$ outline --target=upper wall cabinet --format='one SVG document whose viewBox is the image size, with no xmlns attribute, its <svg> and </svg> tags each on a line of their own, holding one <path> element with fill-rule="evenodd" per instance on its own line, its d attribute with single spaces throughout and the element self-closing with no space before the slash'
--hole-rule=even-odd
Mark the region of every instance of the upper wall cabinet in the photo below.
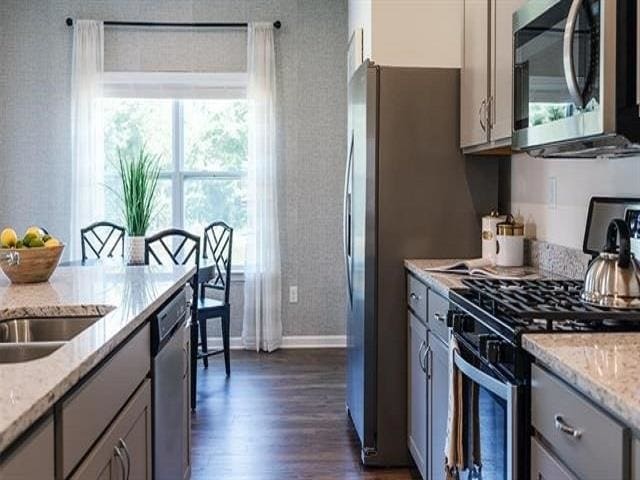
<svg viewBox="0 0 640 480">
<path fill-rule="evenodd" d="M 412 67 L 445 67 L 460 68 L 462 59 L 462 43 L 463 0 L 349 0 L 349 35 L 352 39 L 357 29 L 362 29 L 362 37 L 363 57 L 381 65 Z"/>
<path fill-rule="evenodd" d="M 461 146 L 465 152 L 487 152 L 511 145 L 512 115 L 512 43 L 512 15 L 526 1 L 522 0 L 464 0 L 463 45 L 463 57 L 461 79 Z"/>
</svg>

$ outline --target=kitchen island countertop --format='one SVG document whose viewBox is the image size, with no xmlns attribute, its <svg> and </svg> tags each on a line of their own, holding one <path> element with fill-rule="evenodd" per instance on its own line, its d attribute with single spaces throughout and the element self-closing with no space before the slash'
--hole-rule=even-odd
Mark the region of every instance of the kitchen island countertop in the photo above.
<svg viewBox="0 0 640 480">
<path fill-rule="evenodd" d="M 103 317 L 48 356 L 27 362 L 0 364 L 0 453 L 45 413 L 84 376 L 149 318 L 154 311 L 189 281 L 195 272 L 195 267 L 171 266 L 159 267 L 104 265 L 90 267 L 59 267 L 48 283 L 25 285 L 11 285 L 4 276 L 0 276 L 0 320 L 14 318 L 37 317 L 98 316 Z"/>
</svg>

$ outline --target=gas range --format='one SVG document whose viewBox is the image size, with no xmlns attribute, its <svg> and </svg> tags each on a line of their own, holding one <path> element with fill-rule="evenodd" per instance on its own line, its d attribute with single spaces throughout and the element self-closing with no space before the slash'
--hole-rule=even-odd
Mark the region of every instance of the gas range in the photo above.
<svg viewBox="0 0 640 480">
<path fill-rule="evenodd" d="M 450 299 L 455 306 L 452 322 L 452 327 L 456 322 L 455 312 L 460 310 L 480 321 L 505 340 L 515 345 L 520 345 L 521 335 L 525 333 L 568 332 L 640 331 L 640 310 L 618 310 L 601 308 L 585 304 L 579 299 L 584 283 L 580 280 L 565 280 L 543 279 L 530 280 L 464 279 L 463 283 L 467 288 L 455 289 L 450 292 Z M 458 320 L 460 330 L 463 322 Z"/>
<path fill-rule="evenodd" d="M 447 322 L 452 329 L 457 348 L 452 355 L 454 365 L 464 380 L 462 412 L 463 418 L 476 418 L 479 425 L 483 477 L 499 480 L 529 480 L 529 471 L 531 357 L 521 346 L 522 335 L 526 333 L 628 331 L 640 330 L 640 310 L 607 310 L 587 305 L 580 302 L 583 281 L 546 279 L 532 280 L 464 279 L 463 283 L 466 288 L 454 289 L 449 292 L 450 306 Z M 473 441 L 465 440 L 466 451 L 473 451 Z"/>
</svg>

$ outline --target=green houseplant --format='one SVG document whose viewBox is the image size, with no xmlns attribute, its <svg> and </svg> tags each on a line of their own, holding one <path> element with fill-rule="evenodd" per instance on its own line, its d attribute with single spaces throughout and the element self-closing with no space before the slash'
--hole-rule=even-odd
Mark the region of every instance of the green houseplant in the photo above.
<svg viewBox="0 0 640 480">
<path fill-rule="evenodd" d="M 147 231 L 155 213 L 157 188 L 160 171 L 158 156 L 150 154 L 143 144 L 136 155 L 127 155 L 118 149 L 118 167 L 121 183 L 121 192 L 116 192 L 121 201 L 122 209 L 127 236 L 128 264 L 144 264 L 144 242 Z"/>
</svg>

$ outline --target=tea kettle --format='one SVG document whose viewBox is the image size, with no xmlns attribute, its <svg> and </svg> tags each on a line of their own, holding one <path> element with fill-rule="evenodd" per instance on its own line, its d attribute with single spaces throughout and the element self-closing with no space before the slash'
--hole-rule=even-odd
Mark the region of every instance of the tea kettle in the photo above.
<svg viewBox="0 0 640 480">
<path fill-rule="evenodd" d="M 623 309 L 640 308 L 640 267 L 630 248 L 630 229 L 623 219 L 613 219 L 608 226 L 605 249 L 590 263 L 584 282 L 584 289 L 581 295 L 582 302 L 596 306 Z M 619 251 L 617 247 L 617 237 L 619 237 Z"/>
</svg>

